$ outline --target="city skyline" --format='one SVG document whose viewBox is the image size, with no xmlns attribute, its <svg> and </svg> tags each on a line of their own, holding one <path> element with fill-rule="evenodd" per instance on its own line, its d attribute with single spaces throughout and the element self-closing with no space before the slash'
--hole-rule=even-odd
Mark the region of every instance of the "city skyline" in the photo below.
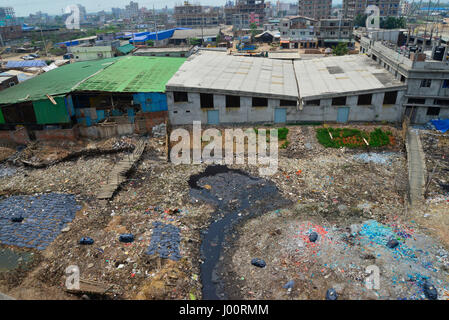
<svg viewBox="0 0 449 320">
<path fill-rule="evenodd" d="M 12 4 L 10 0 L 0 0 L 0 7 L 13 7 L 17 17 L 29 16 L 29 14 L 34 14 L 39 11 L 53 15 L 57 15 L 62 14 L 65 8 L 70 5 L 75 4 L 83 5 L 88 13 L 92 13 L 102 11 L 102 10 L 109 11 L 114 7 L 124 8 L 131 1 L 125 0 L 115 0 L 101 1 L 94 3 L 89 0 L 17 0 Z M 184 0 L 167 0 L 163 1 L 159 0 L 133 0 L 139 4 L 139 7 L 145 7 L 152 10 L 154 4 L 155 9 L 161 9 L 167 6 L 171 8 L 178 4 L 182 4 Z M 199 3 L 203 5 L 207 5 L 220 6 L 225 4 L 228 0 L 205 0 L 203 1 L 189 1 L 193 3 Z M 297 0 L 283 0 L 284 3 L 297 3 Z M 341 4 L 343 0 L 333 0 L 332 4 Z M 278 1 L 273 1 L 271 2 L 275 3 Z"/>
</svg>

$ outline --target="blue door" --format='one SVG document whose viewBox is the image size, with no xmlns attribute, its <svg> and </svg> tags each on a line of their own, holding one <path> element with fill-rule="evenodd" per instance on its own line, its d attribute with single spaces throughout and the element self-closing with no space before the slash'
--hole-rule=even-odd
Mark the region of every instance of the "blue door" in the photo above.
<svg viewBox="0 0 449 320">
<path fill-rule="evenodd" d="M 274 122 L 277 123 L 285 123 L 286 121 L 286 109 L 284 108 L 277 108 L 275 109 L 275 113 Z"/>
<path fill-rule="evenodd" d="M 219 111 L 217 110 L 209 110 L 207 116 L 208 114 L 208 124 L 215 125 L 219 124 Z"/>
<path fill-rule="evenodd" d="M 337 118 L 337 122 L 340 123 L 344 123 L 348 122 L 349 114 L 350 107 L 341 107 L 339 108 L 338 109 Z"/>
</svg>

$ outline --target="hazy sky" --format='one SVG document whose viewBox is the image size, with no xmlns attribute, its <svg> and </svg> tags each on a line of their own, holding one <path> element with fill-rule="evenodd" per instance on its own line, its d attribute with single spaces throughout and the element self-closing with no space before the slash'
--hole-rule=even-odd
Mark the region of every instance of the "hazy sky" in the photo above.
<svg viewBox="0 0 449 320">
<path fill-rule="evenodd" d="M 35 13 L 39 11 L 45 12 L 51 14 L 61 14 L 66 7 L 71 4 L 80 4 L 86 7 L 87 12 L 95 12 L 103 10 L 109 11 L 111 7 L 117 7 L 124 8 L 131 0 L 0 0 L 0 6 L 10 6 L 14 8 L 17 16 L 27 16 L 31 13 Z M 139 3 L 139 6 L 144 6 L 148 8 L 153 8 L 153 4 L 156 9 L 164 8 L 165 6 L 172 7 L 176 4 L 183 3 L 183 0 L 164 0 L 166 1 L 158 0 L 133 0 Z M 198 2 L 204 5 L 224 5 L 227 0 L 193 0 L 190 2 Z M 297 0 L 283 0 L 283 2 L 297 3 Z M 342 0 L 334 0 L 333 3 L 341 3 Z"/>
</svg>

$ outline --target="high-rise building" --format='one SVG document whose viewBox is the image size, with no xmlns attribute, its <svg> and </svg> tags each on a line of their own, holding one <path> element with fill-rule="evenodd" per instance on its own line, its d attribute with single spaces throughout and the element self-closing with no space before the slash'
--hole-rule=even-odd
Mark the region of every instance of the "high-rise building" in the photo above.
<svg viewBox="0 0 449 320">
<path fill-rule="evenodd" d="M 175 6 L 174 11 L 174 18 L 178 27 L 209 27 L 218 26 L 220 22 L 220 12 L 218 8 L 208 7 L 202 6 L 198 4 L 192 4 L 187 1 L 182 5 Z"/>
<path fill-rule="evenodd" d="M 381 17 L 392 16 L 398 16 L 400 13 L 400 0 L 343 0 L 343 8 L 344 16 L 348 18 L 355 18 L 358 14 L 364 15 L 367 7 L 371 5 L 375 5 L 379 8 L 379 12 Z"/>
<path fill-rule="evenodd" d="M 135 18 L 139 16 L 139 6 L 137 2 L 135 2 L 131 1 L 128 6 L 127 4 L 125 7 L 124 17 L 126 18 L 129 19 Z"/>
<path fill-rule="evenodd" d="M 256 23 L 258 25 L 262 25 L 265 21 L 265 0 L 237 0 L 234 6 L 230 2 L 225 6 L 224 10 L 225 14 L 225 23 L 228 25 L 233 25 L 237 29 L 245 28 L 249 28 L 252 23 Z"/>
<path fill-rule="evenodd" d="M 308 17 L 316 19 L 325 19 L 331 17 L 332 4 L 332 0 L 299 0 L 298 2 L 299 10 L 298 15 Z"/>
<path fill-rule="evenodd" d="M 77 4 L 79 10 L 80 16 L 80 21 L 81 23 L 85 22 L 87 17 L 86 8 L 80 4 Z"/>
<path fill-rule="evenodd" d="M 0 27 L 11 26 L 13 26 L 17 24 L 15 13 L 14 9 L 11 7 L 0 7 Z"/>
</svg>

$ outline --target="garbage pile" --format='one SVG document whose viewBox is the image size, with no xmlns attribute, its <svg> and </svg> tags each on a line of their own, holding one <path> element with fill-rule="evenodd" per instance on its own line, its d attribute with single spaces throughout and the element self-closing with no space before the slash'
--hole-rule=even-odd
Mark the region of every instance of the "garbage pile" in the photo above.
<svg viewBox="0 0 449 320">
<path fill-rule="evenodd" d="M 161 138 L 166 136 L 166 124 L 164 123 L 157 125 L 152 128 L 152 132 L 153 136 L 157 138 Z"/>
</svg>

